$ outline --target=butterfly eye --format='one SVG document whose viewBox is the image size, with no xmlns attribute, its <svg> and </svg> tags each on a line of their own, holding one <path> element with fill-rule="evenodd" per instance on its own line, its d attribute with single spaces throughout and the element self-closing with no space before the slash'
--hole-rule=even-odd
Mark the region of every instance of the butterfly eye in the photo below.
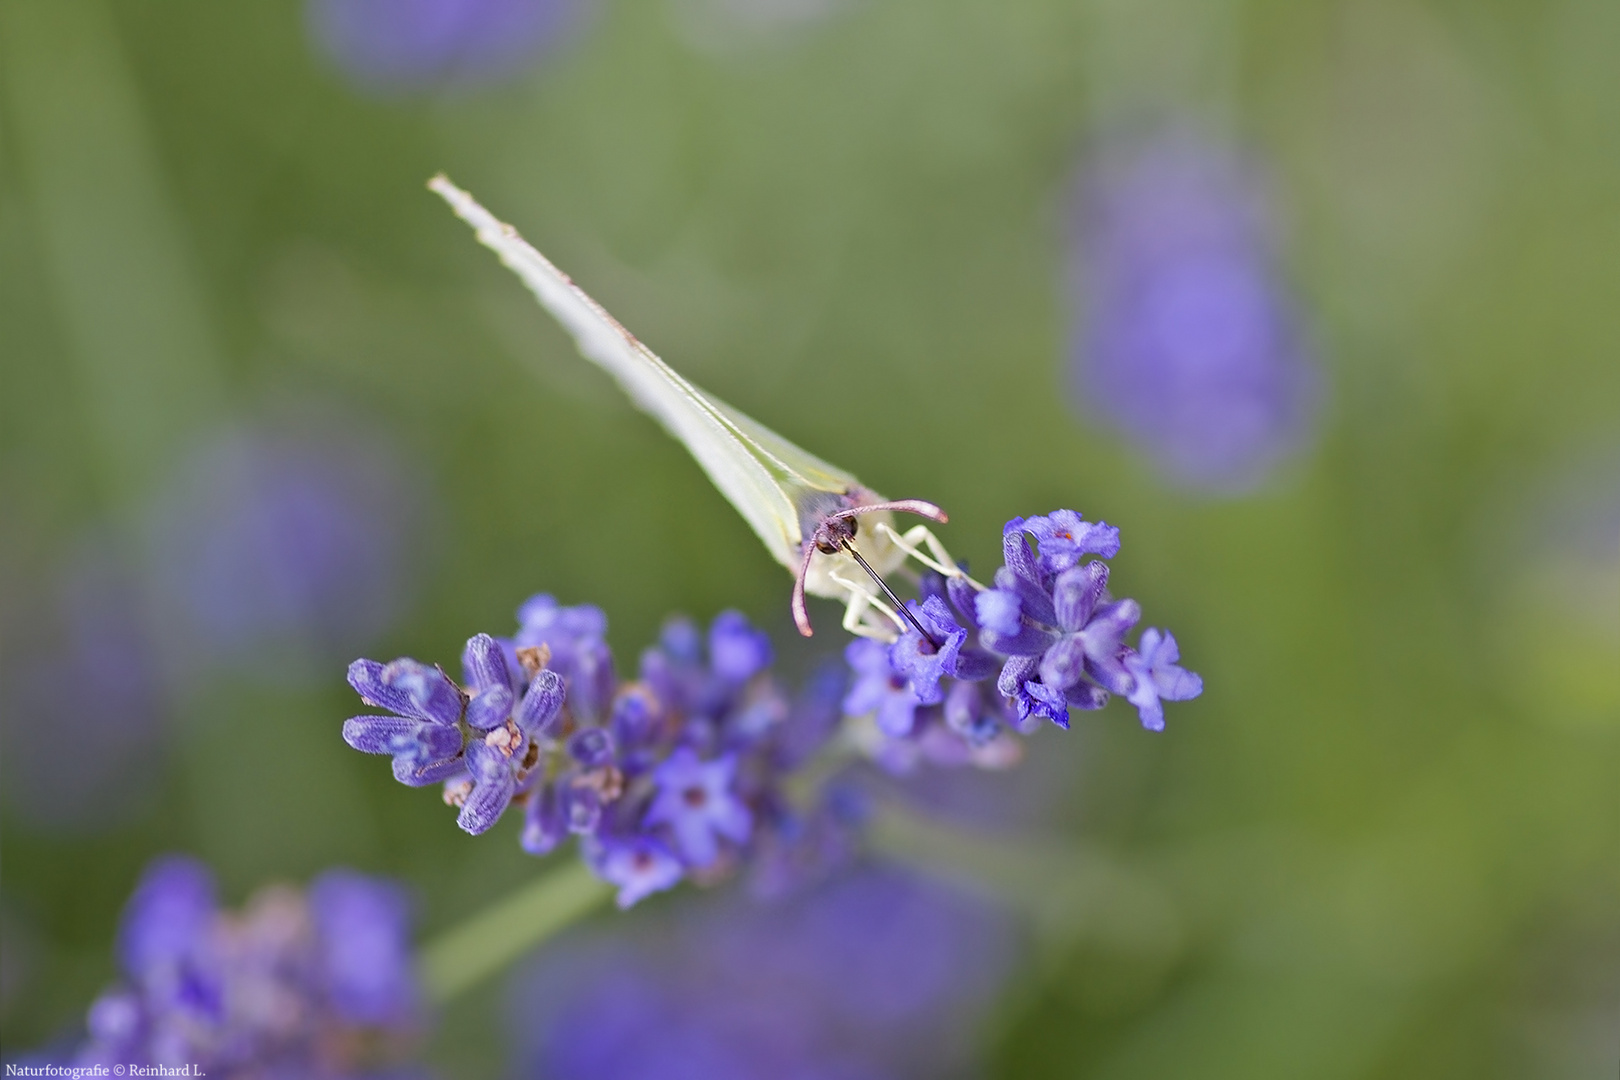
<svg viewBox="0 0 1620 1080">
<path fill-rule="evenodd" d="M 851 516 L 833 516 L 824 519 L 817 527 L 811 541 L 818 552 L 829 555 L 837 554 L 845 548 L 856 535 L 858 526 L 856 519 Z"/>
</svg>

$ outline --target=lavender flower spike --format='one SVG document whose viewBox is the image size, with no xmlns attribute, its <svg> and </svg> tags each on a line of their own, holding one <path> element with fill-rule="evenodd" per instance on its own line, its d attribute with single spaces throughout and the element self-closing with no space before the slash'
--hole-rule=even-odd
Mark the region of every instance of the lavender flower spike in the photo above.
<svg viewBox="0 0 1620 1080">
<path fill-rule="evenodd" d="M 1168 633 L 1150 629 L 1135 650 L 1124 639 L 1142 616 L 1137 601 L 1110 596 L 1108 565 L 1085 555 L 1113 556 L 1119 549 L 1118 529 L 1062 509 L 1048 515 L 1010 520 L 1003 529 L 1003 562 L 992 589 L 942 569 L 918 581 L 919 600 L 907 604 L 916 625 L 890 644 L 862 636 L 845 648 L 845 664 L 817 675 L 796 702 L 773 677 L 771 642 L 738 611 L 721 612 L 705 634 L 692 620 L 673 616 L 641 658 L 637 680 L 618 680 L 600 609 L 563 606 L 546 594 L 524 603 L 513 639 L 474 635 L 463 654 L 464 689 L 416 661 L 356 662 L 350 679 L 366 699 L 400 715 L 353 718 L 344 728 L 351 745 L 395 755 L 396 774 L 411 784 L 428 775 L 447 777 L 444 794 L 467 833 L 485 833 L 513 806 L 522 806 L 521 846 L 532 855 L 546 855 L 577 835 L 583 860 L 598 877 L 616 886 L 621 908 L 691 877 L 707 885 L 749 864 L 753 880 L 770 890 L 847 858 L 861 814 L 837 810 L 838 777 L 823 791 L 801 792 L 792 774 L 815 768 L 815 754 L 859 750 L 891 773 L 920 766 L 1007 768 L 1023 753 L 1018 738 L 1045 717 L 1066 729 L 1071 709 L 1100 709 L 1111 693 L 1128 696 L 1149 728 L 1163 727 L 1162 701 L 1190 698 L 1202 690 L 1199 677 L 1177 666 L 1176 642 Z"/>
<path fill-rule="evenodd" d="M 1082 179 L 1074 252 L 1073 288 L 1085 301 L 1084 320 L 1071 345 L 1075 398 L 1084 408 L 1119 429 L 1177 483 L 1216 494 L 1251 489 L 1305 441 L 1316 412 L 1317 373 L 1307 354 L 1299 311 L 1278 269 L 1273 209 L 1252 162 L 1208 135 L 1183 127 L 1105 142 L 1093 156 Z"/>
<path fill-rule="evenodd" d="M 211 872 L 193 859 L 169 856 L 150 865 L 126 908 L 120 933 L 120 980 L 88 1010 L 87 1039 L 74 1056 L 76 1066 L 193 1066 L 193 1075 L 342 1077 L 368 1075 L 394 1058 L 419 1021 L 418 994 L 408 939 L 408 907 L 401 889 L 386 881 L 339 869 L 321 876 L 306 894 L 278 885 L 259 891 L 240 914 L 219 910 Z"/>
</svg>

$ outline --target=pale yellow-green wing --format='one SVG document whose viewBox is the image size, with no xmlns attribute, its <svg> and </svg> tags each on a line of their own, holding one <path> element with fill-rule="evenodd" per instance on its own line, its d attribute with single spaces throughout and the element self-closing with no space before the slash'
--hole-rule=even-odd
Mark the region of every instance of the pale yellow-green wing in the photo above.
<svg viewBox="0 0 1620 1080">
<path fill-rule="evenodd" d="M 801 511 L 831 494 L 842 495 L 861 487 L 856 479 L 697 388 L 658 357 L 518 234 L 441 175 L 428 185 L 476 230 L 477 238 L 521 278 L 541 303 L 573 336 L 582 354 L 611 374 L 636 404 L 659 420 L 686 447 L 717 488 L 731 502 L 778 562 L 797 573 L 802 559 Z"/>
</svg>

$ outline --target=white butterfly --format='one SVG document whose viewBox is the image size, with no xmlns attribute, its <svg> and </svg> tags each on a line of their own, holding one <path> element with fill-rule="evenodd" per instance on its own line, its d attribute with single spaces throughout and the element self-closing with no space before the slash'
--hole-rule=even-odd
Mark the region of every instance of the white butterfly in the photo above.
<svg viewBox="0 0 1620 1080">
<path fill-rule="evenodd" d="M 653 353 L 517 233 L 441 174 L 428 183 L 527 286 L 543 305 L 572 335 L 583 355 L 613 375 L 636 404 L 659 420 L 685 447 L 760 538 L 774 558 L 796 575 L 792 606 L 796 625 L 806 637 L 812 632 L 803 602 L 805 593 L 845 601 L 844 628 L 854 633 L 891 641 L 913 618 L 881 581 L 910 556 L 946 576 L 966 577 L 926 526 L 918 525 L 901 535 L 893 526 L 891 511 L 909 512 L 944 522 L 947 516 L 935 505 L 919 500 L 888 501 L 845 473 L 694 386 Z"/>
</svg>

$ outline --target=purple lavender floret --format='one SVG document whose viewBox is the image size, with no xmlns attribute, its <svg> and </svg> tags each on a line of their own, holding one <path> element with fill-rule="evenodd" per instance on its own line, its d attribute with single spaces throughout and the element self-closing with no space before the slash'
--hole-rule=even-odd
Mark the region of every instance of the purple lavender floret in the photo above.
<svg viewBox="0 0 1620 1080">
<path fill-rule="evenodd" d="M 719 679 L 735 684 L 743 684 L 772 665 L 773 652 L 768 635 L 754 627 L 741 612 L 727 611 L 717 616 L 712 625 L 708 637 L 708 648 L 711 669 Z"/>
<path fill-rule="evenodd" d="M 952 615 L 947 605 L 937 596 L 928 596 L 920 607 L 914 603 L 909 606 L 913 616 L 928 634 L 928 638 L 910 625 L 890 648 L 889 660 L 893 670 L 906 680 L 907 688 L 919 705 L 933 705 L 944 701 L 944 692 L 939 685 L 942 679 L 957 676 L 968 633 Z"/>
<path fill-rule="evenodd" d="M 1251 489 L 1305 441 L 1316 412 L 1318 374 L 1308 355 L 1300 314 L 1277 265 L 1274 212 L 1254 163 L 1230 146 L 1187 126 L 1103 142 L 1083 175 L 1074 248 L 1074 288 L 1085 300 L 1084 321 L 1071 346 L 1076 401 L 1124 432 L 1176 483 L 1216 493 Z"/>
<path fill-rule="evenodd" d="M 1197 697 L 1203 689 L 1201 677 L 1178 666 L 1179 652 L 1174 636 L 1167 631 L 1149 628 L 1141 636 L 1138 651 L 1127 653 L 1124 664 L 1136 682 L 1126 698 L 1138 708 L 1143 726 L 1154 731 L 1164 730 L 1162 700 L 1181 701 Z"/>
<path fill-rule="evenodd" d="M 119 936 L 121 982 L 101 995 L 88 1011 L 88 1038 L 75 1055 L 75 1065 L 192 1065 L 211 1075 L 360 1077 L 397 1058 L 419 1023 L 419 1001 L 408 940 L 408 906 L 400 889 L 392 883 L 341 869 L 317 878 L 307 893 L 279 886 L 260 891 L 239 914 L 219 909 L 212 875 L 200 862 L 169 856 L 151 864 L 126 908 Z"/>
<path fill-rule="evenodd" d="M 551 653 L 547 666 L 563 677 L 567 685 L 569 707 L 574 716 L 584 721 L 594 721 L 603 714 L 611 701 L 617 684 L 611 651 L 606 643 L 607 621 L 603 612 L 593 605 L 561 606 L 548 594 L 539 594 L 524 603 L 518 611 L 519 629 L 510 641 L 515 654 L 516 649 L 545 647 Z"/>
<path fill-rule="evenodd" d="M 703 762 L 692 749 L 684 747 L 677 749 L 652 775 L 658 789 L 644 819 L 646 825 L 667 825 L 685 862 L 696 868 L 707 868 L 719 858 L 722 839 L 740 845 L 748 842 L 752 827 L 752 814 L 734 790 L 738 762 L 734 754 Z"/>
<path fill-rule="evenodd" d="M 1023 521 L 1022 528 L 1035 538 L 1039 546 L 1039 565 L 1046 571 L 1055 573 L 1074 567 L 1085 554 L 1096 554 L 1112 559 L 1120 549 L 1119 530 L 1102 522 L 1089 523 L 1076 511 L 1061 509 L 1049 515 L 1028 518 Z"/>
<path fill-rule="evenodd" d="M 668 890 L 678 883 L 684 875 L 682 864 L 661 841 L 644 835 L 625 838 L 612 837 L 589 845 L 586 849 L 587 862 L 598 876 L 619 888 L 616 902 L 621 909 L 627 909 L 653 893 Z"/>
<path fill-rule="evenodd" d="M 350 664 L 348 681 L 367 704 L 392 711 L 396 716 L 357 716 L 345 721 L 342 734 L 348 745 L 363 752 L 392 755 L 395 778 L 411 786 L 423 786 L 443 779 L 461 769 L 462 732 L 460 727 L 465 697 L 439 668 L 430 668 L 410 659 L 400 659 L 386 665 L 363 658 Z"/>
<path fill-rule="evenodd" d="M 899 738 L 909 735 L 914 725 L 916 710 L 922 703 L 911 689 L 906 676 L 893 666 L 890 658 L 891 646 L 875 640 L 863 638 L 852 642 L 845 649 L 846 661 L 856 677 L 844 699 L 843 708 L 847 716 L 873 715 L 880 730 L 888 736 Z"/>
</svg>

